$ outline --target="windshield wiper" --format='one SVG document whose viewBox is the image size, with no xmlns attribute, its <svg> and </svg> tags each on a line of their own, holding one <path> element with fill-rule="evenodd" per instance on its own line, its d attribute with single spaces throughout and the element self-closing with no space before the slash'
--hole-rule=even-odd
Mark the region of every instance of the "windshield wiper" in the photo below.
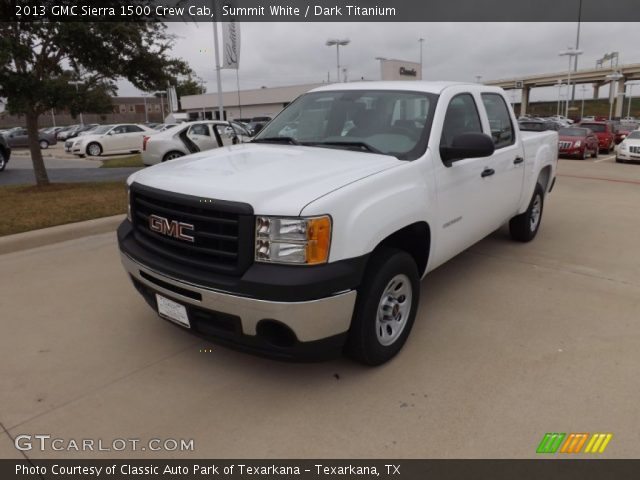
<svg viewBox="0 0 640 480">
<path fill-rule="evenodd" d="M 293 145 L 300 145 L 300 142 L 291 137 L 281 136 L 277 137 L 269 137 L 257 139 L 253 140 L 252 143 L 285 143 Z"/>
<path fill-rule="evenodd" d="M 388 155 L 388 154 L 380 150 L 365 142 L 359 141 L 328 141 L 324 142 L 315 142 L 308 145 L 315 146 L 330 146 L 342 147 L 340 146 L 349 147 L 356 147 L 369 152 L 379 154 Z"/>
</svg>

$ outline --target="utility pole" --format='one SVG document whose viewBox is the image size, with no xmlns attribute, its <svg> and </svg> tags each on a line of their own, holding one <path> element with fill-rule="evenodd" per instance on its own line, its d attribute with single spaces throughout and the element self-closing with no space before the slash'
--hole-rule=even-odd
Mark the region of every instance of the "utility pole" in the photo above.
<svg viewBox="0 0 640 480">
<path fill-rule="evenodd" d="M 582 4 L 583 0 L 579 0 L 578 22 L 577 27 L 577 32 L 575 50 L 578 51 L 580 46 L 581 20 Z M 576 56 L 574 66 L 574 74 L 578 69 L 578 56 Z M 572 99 L 571 97 L 572 103 L 575 99 L 575 89 L 576 85 L 574 84 L 572 92 Z"/>
<path fill-rule="evenodd" d="M 222 96 L 221 70 L 219 51 L 219 45 L 218 34 L 217 21 L 213 21 L 213 26 L 214 44 L 217 86 L 218 107 L 219 113 L 219 120 L 223 121 L 224 119 L 223 94 Z"/>
<path fill-rule="evenodd" d="M 425 39 L 423 38 L 418 39 L 420 46 L 420 80 L 424 79 L 423 78 L 423 44 L 425 41 Z"/>
</svg>

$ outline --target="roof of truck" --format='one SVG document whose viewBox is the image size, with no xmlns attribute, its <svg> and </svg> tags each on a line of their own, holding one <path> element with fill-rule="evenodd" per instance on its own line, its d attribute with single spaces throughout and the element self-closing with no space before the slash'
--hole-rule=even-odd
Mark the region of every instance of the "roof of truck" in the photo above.
<svg viewBox="0 0 640 480">
<path fill-rule="evenodd" d="M 488 90 L 494 90 L 497 88 L 470 82 L 438 81 L 359 81 L 361 82 L 338 83 L 330 84 L 313 89 L 312 92 L 342 90 L 403 90 L 417 92 L 415 91 L 438 94 L 447 88 L 457 86 L 465 86 L 482 88 Z"/>
</svg>

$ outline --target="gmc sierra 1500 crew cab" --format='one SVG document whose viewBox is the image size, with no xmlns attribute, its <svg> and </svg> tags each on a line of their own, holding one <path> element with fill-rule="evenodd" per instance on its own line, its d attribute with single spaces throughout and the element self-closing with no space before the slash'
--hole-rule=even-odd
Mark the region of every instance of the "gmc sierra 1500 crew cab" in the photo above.
<svg viewBox="0 0 640 480">
<path fill-rule="evenodd" d="M 539 230 L 545 197 L 554 185 L 559 140 L 556 132 L 521 132 L 503 90 L 474 84 L 413 81 L 336 84 L 315 89 L 292 102 L 249 143 L 194 154 L 137 172 L 128 179 L 129 215 L 117 230 L 122 262 L 137 290 L 160 316 L 205 337 L 254 352 L 295 359 L 326 357 L 342 351 L 371 366 L 386 362 L 401 349 L 412 328 L 420 297 L 419 281 L 426 274 L 508 222 L 512 238 L 524 242 L 532 240 Z"/>
</svg>

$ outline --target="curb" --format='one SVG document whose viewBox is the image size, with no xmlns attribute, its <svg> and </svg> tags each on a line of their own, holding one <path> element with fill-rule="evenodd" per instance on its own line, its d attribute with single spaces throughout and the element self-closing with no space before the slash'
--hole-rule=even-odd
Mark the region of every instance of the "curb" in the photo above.
<svg viewBox="0 0 640 480">
<path fill-rule="evenodd" d="M 106 217 L 80 222 L 62 225 L 0 237 L 0 255 L 10 253 L 21 251 L 74 239 L 110 232 L 115 232 L 119 224 L 125 219 L 125 214 Z"/>
</svg>

